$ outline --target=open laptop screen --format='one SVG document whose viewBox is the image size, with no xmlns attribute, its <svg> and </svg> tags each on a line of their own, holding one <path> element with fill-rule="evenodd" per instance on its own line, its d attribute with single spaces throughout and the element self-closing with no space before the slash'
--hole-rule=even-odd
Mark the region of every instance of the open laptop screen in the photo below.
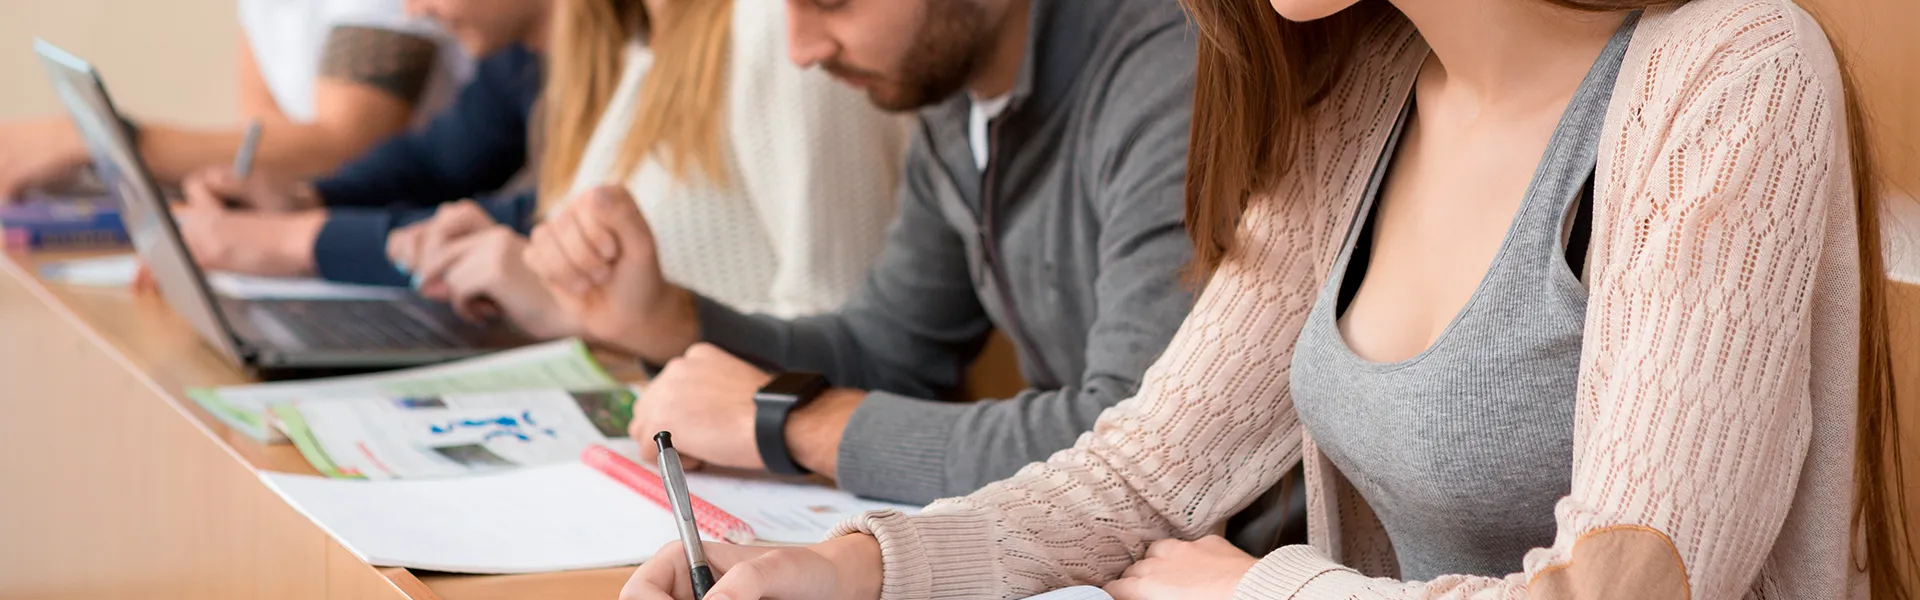
<svg viewBox="0 0 1920 600">
<path fill-rule="evenodd" d="M 131 142 L 100 78 L 89 63 L 44 41 L 35 40 L 35 49 L 88 148 L 96 173 L 102 185 L 120 201 L 124 224 L 139 256 L 148 266 L 164 299 L 214 347 L 237 364 L 241 362 L 233 336 L 181 238 L 157 186 Z"/>
</svg>

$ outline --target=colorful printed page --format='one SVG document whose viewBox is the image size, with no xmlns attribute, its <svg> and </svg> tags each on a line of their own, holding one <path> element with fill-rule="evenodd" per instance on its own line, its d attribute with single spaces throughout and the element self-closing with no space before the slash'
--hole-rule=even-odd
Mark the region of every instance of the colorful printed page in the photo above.
<svg viewBox="0 0 1920 600">
<path fill-rule="evenodd" d="M 272 426 L 272 406 L 298 401 L 318 401 L 380 397 L 429 397 L 446 395 L 547 389 L 552 390 L 587 391 L 612 389 L 622 386 L 595 361 L 580 340 L 564 340 L 515 349 L 446 364 L 376 374 L 302 381 L 213 388 L 188 389 L 188 395 L 222 422 L 262 442 L 283 443 L 289 439 Z"/>
<path fill-rule="evenodd" d="M 273 407 L 279 426 L 309 461 L 326 476 L 374 479 L 412 479 L 470 475 L 514 468 L 575 461 L 587 447 L 606 444 L 608 438 L 625 437 L 636 395 L 629 389 L 576 392 L 553 390 L 454 395 L 291 402 Z"/>
</svg>

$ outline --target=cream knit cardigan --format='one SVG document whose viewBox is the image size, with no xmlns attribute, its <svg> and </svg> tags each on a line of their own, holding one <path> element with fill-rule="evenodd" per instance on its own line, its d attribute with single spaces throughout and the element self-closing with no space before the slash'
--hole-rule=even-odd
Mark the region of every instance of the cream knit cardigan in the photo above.
<svg viewBox="0 0 1920 600">
<path fill-rule="evenodd" d="M 1401 581 L 1381 525 L 1299 423 L 1289 395 L 1290 354 L 1428 48 L 1403 19 L 1376 30 L 1334 94 L 1315 110 L 1303 163 L 1245 214 L 1238 243 L 1135 398 L 1109 409 L 1076 446 L 966 497 L 941 501 L 917 516 L 880 511 L 842 526 L 877 536 L 884 554 L 884 598 L 1013 598 L 1071 584 L 1112 581 L 1156 539 L 1206 536 L 1303 459 L 1308 481 L 1311 545 L 1282 548 L 1262 558 L 1237 587 L 1238 598 L 1864 598 L 1865 578 L 1850 566 L 1859 287 L 1853 197 L 1840 72 L 1822 29 L 1790 0 L 1697 0 L 1679 7 L 1648 10 L 1631 45 L 1609 110 L 1598 169 L 1589 305 L 1577 400 L 1571 493 L 1556 505 L 1556 541 L 1525 556 L 1524 571 L 1503 577 L 1446 576 L 1430 581 Z"/>
</svg>

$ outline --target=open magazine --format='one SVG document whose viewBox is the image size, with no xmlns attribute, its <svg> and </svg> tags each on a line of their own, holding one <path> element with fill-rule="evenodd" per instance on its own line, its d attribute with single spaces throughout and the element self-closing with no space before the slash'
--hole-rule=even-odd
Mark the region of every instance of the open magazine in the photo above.
<svg viewBox="0 0 1920 600">
<path fill-rule="evenodd" d="M 493 393 L 376 397 L 289 402 L 272 407 L 279 427 L 318 471 L 330 477 L 377 479 L 414 479 L 471 475 L 513 468 L 574 461 L 589 447 L 608 444 L 610 438 L 625 438 L 636 395 L 630 388 L 588 391 L 549 390 Z"/>
<path fill-rule="evenodd" d="M 380 397 L 417 397 L 530 390 L 569 390 L 586 391 L 616 389 L 622 385 L 603 369 L 580 340 L 564 340 L 509 350 L 451 363 L 376 374 L 279 383 L 188 389 L 187 395 L 221 422 L 257 440 L 274 444 L 290 441 L 274 426 L 275 406 L 298 401 L 318 401 Z"/>
</svg>

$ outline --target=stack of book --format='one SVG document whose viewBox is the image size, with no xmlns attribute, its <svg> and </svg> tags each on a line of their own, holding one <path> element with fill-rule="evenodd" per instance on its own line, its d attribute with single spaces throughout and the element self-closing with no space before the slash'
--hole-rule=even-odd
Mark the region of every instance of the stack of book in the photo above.
<svg viewBox="0 0 1920 600">
<path fill-rule="evenodd" d="M 0 233 L 4 238 L 5 250 L 12 251 L 76 250 L 120 247 L 127 245 L 128 239 L 117 200 L 109 196 L 61 197 L 31 195 L 11 205 L 0 206 Z"/>
</svg>

